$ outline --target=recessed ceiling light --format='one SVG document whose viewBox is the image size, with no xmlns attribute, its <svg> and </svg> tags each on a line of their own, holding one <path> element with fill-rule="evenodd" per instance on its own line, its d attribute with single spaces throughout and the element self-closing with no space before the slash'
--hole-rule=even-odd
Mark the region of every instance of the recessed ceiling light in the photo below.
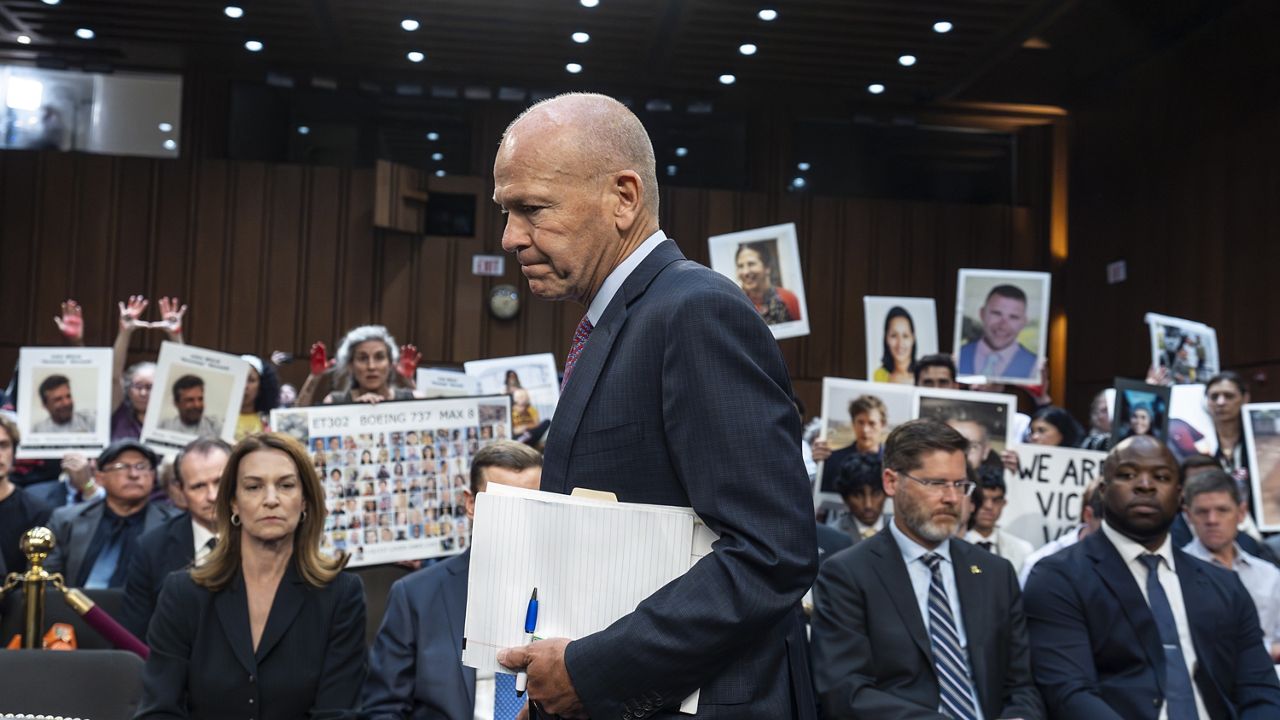
<svg viewBox="0 0 1280 720">
<path fill-rule="evenodd" d="M 953 28 L 953 24 L 948 21 L 939 21 L 934 23 L 933 30 L 937 33 L 942 34 L 950 32 Z"/>
<path fill-rule="evenodd" d="M 577 74 L 583 71 L 583 66 L 580 64 L 575 62 L 567 63 L 565 67 L 566 71 L 572 74 Z"/>
<path fill-rule="evenodd" d="M 31 44 L 32 40 L 30 36 L 24 34 L 17 36 L 16 41 L 20 44 L 26 45 Z"/>
<path fill-rule="evenodd" d="M 733 85 L 736 81 L 736 76 L 732 74 L 726 74 L 719 75 L 719 83 L 726 85 Z"/>
<path fill-rule="evenodd" d="M 758 18 L 763 21 L 770 22 L 776 20 L 778 16 L 778 12 L 774 9 L 768 8 L 760 10 L 757 14 Z"/>
<path fill-rule="evenodd" d="M 95 33 L 92 29 L 83 27 L 82 27 L 75 30 L 76 37 L 85 40 L 89 40 L 94 39 Z"/>
<path fill-rule="evenodd" d="M 443 160 L 445 158 L 441 152 L 436 152 L 431 155 L 431 159 L 438 162 Z"/>
<path fill-rule="evenodd" d="M 439 140 L 439 133 L 434 131 L 426 133 L 426 139 L 433 142 Z"/>
<path fill-rule="evenodd" d="M 676 176 L 678 169 L 676 165 L 673 164 L 666 166 L 666 172 L 668 176 Z"/>
<path fill-rule="evenodd" d="M 810 163 L 806 162 L 799 162 L 797 165 L 798 170 L 802 172 L 808 171 L 811 167 Z"/>
<path fill-rule="evenodd" d="M 916 56 L 909 54 L 903 54 L 898 59 L 899 64 L 905 67 L 910 67 L 916 64 L 917 60 Z"/>
<path fill-rule="evenodd" d="M 303 135 L 308 135 L 311 131 L 309 127 L 310 126 L 302 125 L 297 128 L 298 134 Z"/>
<path fill-rule="evenodd" d="M 244 43 L 245 49 L 251 52 L 259 52 L 264 49 L 264 45 L 261 41 L 255 40 L 249 40 Z"/>
<path fill-rule="evenodd" d="M 160 122 L 158 126 L 159 131 L 163 133 L 168 133 L 172 131 L 173 127 L 171 123 L 165 122 Z"/>
<path fill-rule="evenodd" d="M 805 178 L 801 177 L 794 177 L 791 183 L 792 187 L 797 189 L 804 188 L 807 184 Z"/>
<path fill-rule="evenodd" d="M 435 171 L 435 176 L 437 177 L 441 177 L 441 178 L 446 176 L 446 171 L 443 169 L 439 169 Z"/>
<path fill-rule="evenodd" d="M 574 42 L 579 44 L 583 44 L 589 42 L 591 36 L 585 32 L 580 31 L 572 33 L 571 37 Z"/>
<path fill-rule="evenodd" d="M 754 55 L 757 51 L 757 46 L 752 43 L 745 43 L 739 46 L 739 53 L 746 56 Z"/>
<path fill-rule="evenodd" d="M 177 146 L 176 142 L 172 139 L 166 139 L 163 143 L 163 147 L 167 150 L 171 151 L 176 150 Z"/>
<path fill-rule="evenodd" d="M 420 63 L 425 59 L 425 55 L 419 51 L 409 51 L 406 55 L 407 59 L 411 62 L 416 63 Z"/>
<path fill-rule="evenodd" d="M 224 6 L 224 14 L 231 19 L 239 19 L 243 17 L 244 11 L 241 7 L 233 5 Z"/>
<path fill-rule="evenodd" d="M 599 5 L 599 0 L 580 0 L 580 4 L 584 7 L 589 8 L 593 8 Z"/>
<path fill-rule="evenodd" d="M 45 3 L 43 4 L 54 6 L 52 5 L 57 5 L 59 4 L 61 0 L 41 0 Z"/>
<path fill-rule="evenodd" d="M 400 25 L 403 30 L 410 32 L 418 30 L 420 26 L 420 22 L 416 19 L 406 18 L 401 21 Z"/>
<path fill-rule="evenodd" d="M 678 157 L 684 157 L 688 155 L 688 147 L 677 147 L 675 150 L 675 155 Z"/>
<path fill-rule="evenodd" d="M 872 94 L 880 94 L 884 92 L 886 88 L 884 84 L 878 83 L 872 83 L 867 86 L 867 90 Z"/>
</svg>

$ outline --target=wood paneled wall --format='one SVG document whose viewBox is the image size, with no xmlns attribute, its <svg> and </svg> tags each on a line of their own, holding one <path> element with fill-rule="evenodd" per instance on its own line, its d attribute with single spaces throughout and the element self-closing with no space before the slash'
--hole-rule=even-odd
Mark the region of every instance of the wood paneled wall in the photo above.
<svg viewBox="0 0 1280 720">
<path fill-rule="evenodd" d="M 62 340 L 51 319 L 63 298 L 73 297 L 85 305 L 88 344 L 109 344 L 115 334 L 116 302 L 132 294 L 180 296 L 191 307 L 186 320 L 188 341 L 204 347 L 262 354 L 278 349 L 303 354 L 314 339 L 334 343 L 348 327 L 367 322 L 384 322 L 401 342 L 415 342 L 429 363 L 454 364 L 477 358 L 550 351 L 562 358 L 582 308 L 530 298 L 513 261 L 502 279 L 471 275 L 471 255 L 499 252 L 502 217 L 490 206 L 491 184 L 482 178 L 431 178 L 431 190 L 476 193 L 481 199 L 476 238 L 425 237 L 373 229 L 374 169 L 347 169 L 208 160 L 180 161 L 6 151 L 0 154 L 0 224 L 5 272 L 0 294 L 6 322 L 0 323 L 0 364 L 12 368 L 20 345 L 57 344 Z M 817 413 L 820 381 L 824 375 L 862 377 L 865 373 L 862 297 L 867 294 L 927 295 L 938 298 L 941 342 L 949 345 L 957 267 L 1045 268 L 1048 243 L 1036 234 L 1026 209 L 671 189 L 662 194 L 662 225 L 692 259 L 707 262 L 707 235 L 789 221 L 798 225 L 813 334 L 781 343 L 802 399 Z M 486 310 L 487 291 L 499 281 L 515 284 L 525 297 L 520 315 L 512 321 L 495 321 Z M 152 355 L 162 340 L 157 330 L 135 335 L 133 360 Z M 298 383 L 307 370 L 299 361 L 283 374 Z"/>
</svg>

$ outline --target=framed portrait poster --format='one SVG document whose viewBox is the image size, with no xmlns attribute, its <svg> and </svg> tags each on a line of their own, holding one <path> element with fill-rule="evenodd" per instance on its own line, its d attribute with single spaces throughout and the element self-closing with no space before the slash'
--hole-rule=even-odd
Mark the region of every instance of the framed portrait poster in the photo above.
<svg viewBox="0 0 1280 720">
<path fill-rule="evenodd" d="M 864 303 L 867 367 L 867 377 L 874 382 L 891 382 L 914 386 L 914 364 L 921 357 L 939 352 L 936 307 L 934 298 L 865 296 Z"/>
<path fill-rule="evenodd" d="M 795 225 L 790 223 L 713 236 L 708 239 L 711 268 L 734 281 L 743 291 L 770 328 L 776 340 L 809 335 L 809 319 Z"/>
<path fill-rule="evenodd" d="M 1166 369 L 1174 384 L 1203 383 L 1219 372 L 1220 366 L 1216 330 L 1202 323 L 1148 312 L 1144 317 L 1149 328 L 1152 356 L 1152 367 Z"/>
<path fill-rule="evenodd" d="M 1280 403 L 1251 403 L 1243 406 L 1244 428 L 1254 501 L 1256 507 L 1252 508 L 1258 527 L 1264 531 L 1280 531 Z"/>
<path fill-rule="evenodd" d="M 1169 414 L 1171 391 L 1167 386 L 1150 385 L 1140 381 L 1117 378 L 1114 385 L 1115 391 L 1114 412 L 1112 424 L 1112 436 L 1113 446 L 1128 437 L 1135 435 L 1151 435 L 1163 442 L 1168 441 Z"/>
<path fill-rule="evenodd" d="M 999 383 L 1037 386 L 1040 382 L 1040 368 L 1046 353 L 1049 315 L 1050 277 L 1048 273 L 998 270 L 960 269 L 958 278 L 955 327 L 953 345 L 959 379 L 966 383 Z"/>
<path fill-rule="evenodd" d="M 112 388 L 112 348 L 56 347 L 22 347 L 19 352 L 17 400 L 17 421 L 22 438 L 16 457 L 42 459 L 59 458 L 70 451 L 95 456 L 109 444 Z"/>
<path fill-rule="evenodd" d="M 153 388 L 144 419 L 140 441 L 164 456 L 174 455 L 193 440 L 201 437 L 218 438 L 233 444 L 235 428 L 242 402 L 249 364 L 239 356 L 167 341 L 161 345 Z"/>
<path fill-rule="evenodd" d="M 843 503 L 836 487 L 842 463 L 850 456 L 859 453 L 879 453 L 884 440 L 894 427 L 912 418 L 915 387 L 840 378 L 825 377 L 823 381 L 820 438 L 828 443 L 832 451 L 831 457 L 818 465 L 818 479 L 815 485 L 815 507 L 819 510 L 835 508 L 837 512 L 842 512 Z"/>
<path fill-rule="evenodd" d="M 917 388 L 913 417 L 937 420 L 954 428 L 969 440 L 967 462 L 974 469 L 983 464 L 1001 465 L 1000 453 L 1017 442 L 1016 397 L 1010 394 L 924 388 Z"/>
</svg>

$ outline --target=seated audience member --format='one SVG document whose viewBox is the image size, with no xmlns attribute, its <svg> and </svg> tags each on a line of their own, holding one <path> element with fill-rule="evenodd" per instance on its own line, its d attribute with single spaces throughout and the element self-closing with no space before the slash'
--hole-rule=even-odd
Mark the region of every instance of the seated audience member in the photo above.
<svg viewBox="0 0 1280 720">
<path fill-rule="evenodd" d="M 311 405 L 321 377 L 332 370 L 334 390 L 324 397 L 323 404 L 375 403 L 387 400 L 404 400 L 416 397 L 410 387 L 413 371 L 406 367 L 398 372 L 402 365 L 415 367 L 420 353 L 411 345 L 399 346 L 386 328 L 378 325 L 365 325 L 350 330 L 339 345 L 335 358 L 331 361 L 327 359 L 325 345 L 318 341 L 311 349 L 310 372 L 298 394 L 296 405 L 302 407 Z"/>
<path fill-rule="evenodd" d="M 895 512 L 889 528 L 829 560 L 821 567 L 814 592 L 815 608 L 812 623 L 813 671 L 824 718 L 1041 718 L 1045 713 L 1030 674 L 1028 644 L 1019 590 L 1010 563 L 952 537 L 959 523 L 960 507 L 972 485 L 966 463 L 967 440 L 952 428 L 932 420 L 913 420 L 898 426 L 885 441 L 883 481 L 885 492 L 895 500 Z"/>
<path fill-rule="evenodd" d="M 1079 424 L 1065 409 L 1055 406 L 1045 406 L 1036 411 L 1032 416 L 1028 432 L 1028 444 L 1077 448 L 1083 440 L 1083 430 Z"/>
<path fill-rule="evenodd" d="M 160 525 L 172 515 L 172 509 L 149 500 L 155 486 L 157 457 L 150 449 L 134 440 L 124 440 L 111 444 L 98 456 L 95 480 L 105 491 L 103 495 L 88 501 L 54 510 L 48 524 L 58 541 L 46 562 L 49 572 L 61 572 L 69 586 L 91 588 L 123 587 L 127 570 L 143 533 Z"/>
<path fill-rule="evenodd" d="M 176 485 L 188 511 L 174 516 L 160 526 L 142 535 L 127 572 L 120 622 L 138 638 L 144 638 L 163 581 L 169 573 L 192 566 L 201 566 L 212 551 L 216 541 L 216 498 L 220 478 L 232 449 L 221 439 L 200 438 L 187 445 L 178 455 L 173 464 Z"/>
<path fill-rule="evenodd" d="M 1038 563 L 1027 580 L 1025 601 L 1035 677 L 1052 717 L 1073 720 L 1230 718 L 1280 718 L 1280 683 L 1263 643 L 1257 612 L 1246 590 L 1230 572 L 1194 558 L 1171 544 L 1168 530 L 1178 510 L 1182 488 L 1174 455 L 1159 439 L 1135 435 L 1116 444 L 1103 465 L 1104 522 L 1100 531 Z"/>
<path fill-rule="evenodd" d="M 1184 488 L 1196 476 L 1221 469 L 1219 462 L 1215 458 L 1201 454 L 1194 454 L 1184 459 L 1180 465 L 1181 482 Z M 1265 543 L 1261 543 L 1244 531 L 1248 525 L 1247 520 L 1241 521 L 1235 541 L 1245 552 L 1275 564 L 1277 557 L 1273 549 Z M 1185 548 L 1195 537 L 1192 526 L 1187 516 L 1189 512 L 1185 507 L 1175 517 L 1170 530 L 1171 539 L 1175 546 Z M 1246 519 L 1250 508 L 1241 494 Z"/>
<path fill-rule="evenodd" d="M 222 419 L 205 413 L 205 388 L 203 379 L 196 375 L 188 374 L 178 378 L 172 385 L 172 395 L 174 404 L 178 412 L 176 416 L 161 420 L 157 425 L 160 429 L 202 437 L 217 437 L 221 431 Z"/>
<path fill-rule="evenodd" d="M 835 490 L 839 493 L 849 512 L 838 521 L 837 528 L 845 533 L 853 544 L 870 537 L 885 528 L 891 521 L 891 515 L 883 513 L 886 500 L 882 482 L 883 468 L 879 454 L 856 454 L 846 457 L 839 469 L 839 475 L 835 483 Z"/>
<path fill-rule="evenodd" d="M 1091 402 L 1089 416 L 1090 427 L 1086 436 L 1080 444 L 1080 448 L 1099 451 L 1108 451 L 1111 446 L 1111 438 L 1112 418 L 1107 405 L 1105 389 L 1096 394 Z"/>
<path fill-rule="evenodd" d="M 1006 495 L 1007 491 L 1002 469 L 992 466 L 984 466 L 976 471 L 981 495 L 980 501 L 976 502 L 969 529 L 963 538 L 968 542 L 1009 561 L 1017 574 L 1034 549 L 1029 542 L 999 529 L 999 521 L 1007 501 Z"/>
<path fill-rule="evenodd" d="M 1244 551 L 1237 542 L 1238 526 L 1247 510 L 1232 477 L 1223 471 L 1216 469 L 1196 476 L 1186 482 L 1183 492 L 1183 505 L 1197 537 L 1183 548 L 1189 555 L 1235 572 L 1254 601 L 1263 633 L 1264 644 L 1274 660 L 1280 659 L 1280 570 L 1271 563 Z"/>
<path fill-rule="evenodd" d="M 76 411 L 70 381 L 66 375 L 55 374 L 47 377 L 39 384 L 38 391 L 41 402 L 49 416 L 33 424 L 31 429 L 33 433 L 93 433 L 96 427 L 96 414 L 90 411 Z"/>
<path fill-rule="evenodd" d="M 888 420 L 887 408 L 883 401 L 873 395 L 864 395 L 852 400 L 848 409 L 854 439 L 851 444 L 841 449 L 832 451 L 826 440 L 815 440 L 813 444 L 813 456 L 815 461 L 824 462 L 822 474 L 822 487 L 824 491 L 832 489 L 845 459 L 856 454 L 872 454 L 879 455 L 881 446 L 881 437 Z"/>
<path fill-rule="evenodd" d="M 250 366 L 247 376 L 234 436 L 237 441 L 248 435 L 267 431 L 271 410 L 279 408 L 280 385 L 279 378 L 273 366 L 256 355 L 240 355 Z"/>
<path fill-rule="evenodd" d="M 34 461 L 51 465 L 56 474 L 55 478 L 32 483 L 25 486 L 28 492 L 53 509 L 88 501 L 102 496 L 104 490 L 94 481 L 94 470 L 92 461 L 81 453 L 67 453 L 60 460 Z"/>
<path fill-rule="evenodd" d="M 23 572 L 27 566 L 27 561 L 20 549 L 20 542 L 24 534 L 33 527 L 44 525 L 50 516 L 51 508 L 39 499 L 10 481 L 9 474 L 13 466 L 14 455 L 20 442 L 20 435 L 16 422 L 6 414 L 0 414 L 0 563 L 11 572 Z"/>
<path fill-rule="evenodd" d="M 387 610 L 370 655 L 370 673 L 362 692 L 364 717 L 374 720 L 386 718 L 446 718 L 450 720 L 471 720 L 476 717 L 491 717 L 497 720 L 513 717 L 524 700 L 515 696 L 513 675 L 482 673 L 461 664 L 462 631 L 465 617 L 470 550 L 460 555 L 415 572 L 395 582 L 390 591 Z M 537 490 L 541 475 L 541 457 L 537 451 L 521 443 L 502 440 L 480 449 L 472 459 L 470 489 L 465 495 L 466 517 L 473 518 L 476 494 L 484 491 L 490 482 Z"/>
<path fill-rule="evenodd" d="M 1101 479 L 1097 477 L 1086 486 L 1081 496 L 1081 523 L 1033 552 L 1024 562 L 1019 574 L 1020 585 L 1024 587 L 1032 568 L 1042 559 L 1076 543 L 1100 528 L 1103 514 L 1102 496 L 1100 491 Z"/>
<path fill-rule="evenodd" d="M 151 651 L 143 673 L 143 696 L 135 718 L 229 718 L 246 716 L 270 719 L 357 717 L 358 695 L 366 670 L 364 641 L 365 609 L 360 579 L 342 572 L 347 557 L 329 557 L 318 550 L 326 513 L 322 487 L 303 446 L 284 434 L 249 435 L 235 446 L 225 468 L 215 504 L 219 541 L 204 564 L 189 571 L 172 573 L 165 579 L 147 635 Z"/>
<path fill-rule="evenodd" d="M 924 356 L 917 361 L 914 368 L 915 386 L 942 389 L 961 389 L 956 380 L 957 373 L 954 360 L 949 354 L 932 354 Z"/>
</svg>

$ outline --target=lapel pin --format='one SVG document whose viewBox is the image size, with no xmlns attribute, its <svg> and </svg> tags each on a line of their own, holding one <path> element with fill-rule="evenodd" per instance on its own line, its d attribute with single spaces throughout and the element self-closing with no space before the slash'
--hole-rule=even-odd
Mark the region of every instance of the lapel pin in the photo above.
<svg viewBox="0 0 1280 720">
<path fill-rule="evenodd" d="M 969 569 L 970 569 L 971 574 L 978 575 L 982 574 L 982 570 L 976 565 L 971 565 Z"/>
</svg>

